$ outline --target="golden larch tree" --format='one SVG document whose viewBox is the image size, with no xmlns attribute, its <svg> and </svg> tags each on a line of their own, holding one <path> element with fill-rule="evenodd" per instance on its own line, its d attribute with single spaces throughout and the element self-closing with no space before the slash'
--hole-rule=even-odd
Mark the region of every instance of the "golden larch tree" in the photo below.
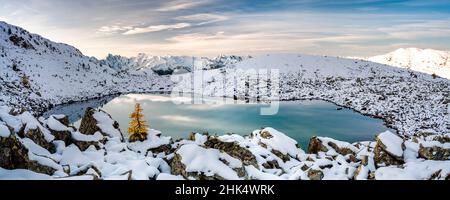
<svg viewBox="0 0 450 200">
<path fill-rule="evenodd" d="M 144 121 L 144 116 L 142 113 L 143 109 L 142 109 L 140 104 L 136 103 L 134 111 L 130 116 L 131 120 L 129 124 L 128 132 L 129 134 L 129 141 L 132 142 L 139 141 L 143 141 L 147 139 L 148 131 L 148 126 L 145 120 Z"/>
</svg>

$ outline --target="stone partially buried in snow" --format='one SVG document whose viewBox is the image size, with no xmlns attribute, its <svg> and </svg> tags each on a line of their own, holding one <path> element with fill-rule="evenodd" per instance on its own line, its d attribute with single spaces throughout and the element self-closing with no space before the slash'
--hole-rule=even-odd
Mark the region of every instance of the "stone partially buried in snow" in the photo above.
<svg viewBox="0 0 450 200">
<path fill-rule="evenodd" d="M 89 135 L 93 135 L 97 132 L 101 133 L 105 136 L 107 136 L 111 138 L 118 138 L 121 140 L 119 141 L 124 141 L 123 135 L 120 131 L 118 122 L 114 121 L 109 114 L 101 110 L 97 110 L 92 108 L 87 108 L 81 122 L 79 131 L 84 134 Z"/>
<path fill-rule="evenodd" d="M 24 128 L 19 131 L 19 135 L 21 135 L 24 137 L 29 138 L 35 142 L 37 144 L 45 148 L 49 151 L 53 153 L 56 152 L 56 149 L 53 143 L 47 142 L 49 141 L 45 140 L 43 131 L 38 127 L 36 128 L 30 129 L 32 128 L 26 128 L 26 125 Z"/>
<path fill-rule="evenodd" d="M 96 111 L 95 109 L 88 107 L 90 108 L 87 108 L 83 117 L 81 121 L 79 131 L 84 134 L 88 135 L 92 135 L 96 132 L 100 130 L 99 129 L 97 126 L 97 122 L 93 116 Z"/>
<path fill-rule="evenodd" d="M 336 155 L 337 153 L 345 156 L 346 155 L 350 154 L 355 155 L 355 154 L 358 150 L 356 147 L 349 143 L 336 140 L 331 138 L 325 137 L 312 137 L 309 144 L 308 149 L 308 153 L 316 154 L 319 152 L 325 152 L 329 154 Z"/>
<path fill-rule="evenodd" d="M 192 177 L 199 180 L 224 180 L 222 179 L 233 180 L 242 179 L 246 174 L 245 170 L 241 161 L 225 153 L 223 153 L 216 149 L 206 149 L 195 144 L 187 144 L 180 147 L 175 153 L 174 159 L 171 164 L 172 173 L 176 175 L 181 175 L 186 178 Z"/>
<path fill-rule="evenodd" d="M 217 149 L 228 154 L 233 157 L 239 159 L 245 165 L 252 165 L 258 168 L 258 164 L 256 158 L 249 150 L 238 145 L 237 143 L 233 142 L 224 142 L 220 140 L 215 137 L 209 137 L 205 143 L 204 141 L 204 146 L 208 148 L 212 148 Z"/>
<path fill-rule="evenodd" d="M 0 168 L 9 169 L 28 169 L 40 173 L 51 175 L 56 171 L 54 168 L 40 164 L 37 159 L 33 160 L 28 156 L 32 156 L 35 158 L 40 158 L 34 154 L 29 152 L 29 150 L 25 147 L 23 143 L 18 140 L 21 140 L 12 134 L 8 137 L 0 137 Z"/>
<path fill-rule="evenodd" d="M 399 165 L 404 163 L 403 159 L 404 145 L 404 140 L 397 135 L 389 131 L 387 131 L 378 135 L 376 139 L 376 143 L 374 153 L 374 159 L 377 166 Z"/>
<path fill-rule="evenodd" d="M 418 153 L 421 158 L 424 158 L 428 160 L 449 160 L 450 156 L 450 148 L 441 147 L 437 146 L 434 145 L 429 147 L 425 147 L 424 145 L 420 144 L 419 150 Z M 450 146 L 450 143 L 448 143 L 449 145 L 447 146 Z"/>
<path fill-rule="evenodd" d="M 279 154 L 291 156 L 291 157 L 296 158 L 298 154 L 302 153 L 303 152 L 298 146 L 298 142 L 293 139 L 278 131 L 272 128 L 268 127 L 260 131 L 254 131 L 252 134 L 252 139 L 257 141 L 255 142 L 257 143 L 261 143 L 269 149 L 278 153 L 275 154 Z"/>
</svg>

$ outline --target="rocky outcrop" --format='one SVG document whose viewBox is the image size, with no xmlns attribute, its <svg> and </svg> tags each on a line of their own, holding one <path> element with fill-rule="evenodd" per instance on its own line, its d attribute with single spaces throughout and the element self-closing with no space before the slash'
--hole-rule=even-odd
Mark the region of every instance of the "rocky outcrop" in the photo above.
<svg viewBox="0 0 450 200">
<path fill-rule="evenodd" d="M 112 120 L 112 118 L 109 114 L 104 111 L 99 109 L 99 110 L 92 108 L 88 107 L 90 108 L 87 108 L 81 122 L 79 130 L 82 134 L 90 135 L 94 135 L 97 132 L 99 132 L 106 137 L 120 137 L 120 141 L 123 142 L 125 141 L 124 137 L 120 130 L 119 125 L 120 124 L 116 121 Z M 111 133 L 107 133 L 101 129 L 98 125 L 100 122 L 95 118 L 94 114 L 100 114 L 102 115 L 110 121 L 112 123 L 107 125 L 112 127 L 115 131 L 111 136 Z"/>
<path fill-rule="evenodd" d="M 310 142 L 308 148 L 308 153 L 315 154 L 319 152 L 327 152 L 331 149 L 332 149 L 337 152 L 337 153 L 345 156 L 346 155 L 355 155 L 355 152 L 350 148 L 357 148 L 352 145 L 348 143 L 334 140 L 329 138 L 324 138 L 315 136 L 310 139 Z M 340 146 L 336 144 L 337 142 L 345 144 L 345 146 Z"/>
<path fill-rule="evenodd" d="M 308 153 L 313 154 L 317 154 L 319 152 L 327 152 L 328 150 L 322 143 L 322 141 L 315 136 L 310 139 L 310 140 L 308 148 Z"/>
<path fill-rule="evenodd" d="M 100 131 L 100 129 L 97 125 L 97 121 L 94 117 L 95 109 L 88 107 L 90 108 L 87 108 L 81 122 L 79 130 L 82 133 L 88 135 L 92 135 L 96 133 L 98 131 Z"/>
<path fill-rule="evenodd" d="M 238 159 L 245 165 L 252 165 L 258 168 L 258 165 L 255 156 L 247 149 L 242 147 L 235 143 L 231 142 L 224 142 L 214 137 L 209 137 L 207 141 L 204 144 L 205 147 L 210 148 L 217 149 L 228 154 L 233 157 Z"/>
<path fill-rule="evenodd" d="M 42 131 L 39 127 L 25 131 L 26 127 L 25 129 L 26 126 L 23 126 L 21 130 L 20 129 L 19 134 L 21 137 L 25 137 L 29 138 L 37 144 L 46 149 L 52 153 L 53 153 L 57 150 L 56 149 L 53 143 L 49 142 L 46 140 Z"/>
<path fill-rule="evenodd" d="M 309 170 L 308 171 L 308 176 L 310 180 L 322 180 L 324 176 L 323 172 L 319 170 L 315 170 L 311 169 Z"/>
<path fill-rule="evenodd" d="M 225 178 L 217 174 L 207 174 L 200 172 L 188 172 L 186 171 L 186 167 L 181 161 L 182 159 L 180 155 L 175 153 L 173 160 L 171 162 L 171 173 L 175 175 L 181 175 L 185 178 L 187 179 L 204 180 L 225 180 Z M 237 174 L 240 177 L 244 177 L 246 176 L 246 172 L 244 168 L 243 167 L 241 168 L 237 168 L 233 169 Z"/>
<path fill-rule="evenodd" d="M 28 156 L 29 151 L 18 139 L 13 133 L 8 137 L 0 137 L 0 167 L 6 169 L 28 169 L 36 172 L 45 174 L 52 175 L 56 170 L 50 167 L 42 165 L 35 161 L 30 160 Z"/>
<path fill-rule="evenodd" d="M 374 150 L 374 160 L 376 165 L 381 167 L 385 166 L 394 165 L 402 165 L 404 162 L 402 153 L 400 154 L 392 152 L 392 149 L 389 149 L 383 142 L 379 135 L 376 139 L 376 142 Z M 403 148 L 405 148 L 403 143 L 401 144 L 397 144 L 397 148 L 405 149 Z"/>
<path fill-rule="evenodd" d="M 64 141 L 66 145 L 67 146 L 73 143 L 71 133 L 70 131 L 59 131 L 53 130 L 49 128 L 49 129 L 51 133 L 55 138 L 55 140 L 57 140 Z"/>
<path fill-rule="evenodd" d="M 429 160 L 449 160 L 450 158 L 450 148 L 444 148 L 436 146 L 426 147 L 425 147 L 422 145 L 421 144 L 418 152 L 420 157 Z"/>
</svg>

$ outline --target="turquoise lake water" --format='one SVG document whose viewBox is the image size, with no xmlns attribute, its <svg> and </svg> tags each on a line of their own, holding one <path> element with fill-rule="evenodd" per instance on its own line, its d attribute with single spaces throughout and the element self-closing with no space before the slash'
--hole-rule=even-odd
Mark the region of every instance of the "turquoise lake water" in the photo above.
<svg viewBox="0 0 450 200">
<path fill-rule="evenodd" d="M 207 132 L 211 135 L 218 134 L 234 133 L 242 135 L 248 135 L 254 130 L 264 127 L 272 127 L 286 134 L 299 142 L 303 149 L 307 148 L 309 140 L 314 135 L 330 137 L 340 140 L 351 142 L 373 140 L 374 135 L 390 129 L 385 126 L 382 120 L 365 116 L 346 108 L 340 109 L 340 107 L 328 102 L 319 100 L 309 100 L 280 102 L 279 110 L 276 115 L 260 115 L 260 109 L 269 105 L 255 104 L 246 104 L 242 102 L 236 102 L 236 104 L 224 104 L 223 99 L 213 98 L 204 99 L 211 104 L 178 104 L 190 102 L 187 98 L 179 98 L 176 104 L 170 95 L 162 94 L 131 94 L 115 97 L 108 97 L 101 99 L 59 106 L 43 115 L 47 116 L 53 114 L 65 114 L 69 116 L 74 125 L 78 126 L 85 109 L 89 107 L 98 107 L 109 113 L 113 118 L 119 122 L 122 131 L 125 135 L 129 120 L 128 116 L 133 111 L 135 103 L 141 103 L 146 118 L 151 128 L 162 131 L 163 135 L 171 136 L 175 139 L 182 137 L 187 137 L 190 132 Z"/>
</svg>

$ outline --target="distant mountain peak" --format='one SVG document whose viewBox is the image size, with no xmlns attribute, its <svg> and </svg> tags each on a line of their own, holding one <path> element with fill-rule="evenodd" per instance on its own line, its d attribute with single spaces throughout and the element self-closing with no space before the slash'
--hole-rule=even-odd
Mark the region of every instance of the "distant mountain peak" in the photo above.
<svg viewBox="0 0 450 200">
<path fill-rule="evenodd" d="M 423 49 L 411 47 L 412 48 L 400 48 L 387 54 L 366 58 L 370 61 L 393 66 L 398 67 L 410 69 L 412 70 L 430 74 L 434 74 L 445 78 L 450 79 L 450 52 L 431 49 Z"/>
<path fill-rule="evenodd" d="M 169 55 L 165 56 L 154 56 L 143 53 L 139 53 L 136 57 L 131 57 L 129 58 L 117 55 L 113 55 L 109 54 L 105 59 L 100 61 L 101 65 L 106 65 L 116 70 L 151 70 L 156 73 L 160 75 L 178 74 L 192 71 L 194 68 L 207 70 L 220 68 L 238 63 L 247 58 L 247 57 L 236 56 L 232 56 L 220 55 L 214 58 L 201 57 L 185 56 L 173 56 Z"/>
</svg>

